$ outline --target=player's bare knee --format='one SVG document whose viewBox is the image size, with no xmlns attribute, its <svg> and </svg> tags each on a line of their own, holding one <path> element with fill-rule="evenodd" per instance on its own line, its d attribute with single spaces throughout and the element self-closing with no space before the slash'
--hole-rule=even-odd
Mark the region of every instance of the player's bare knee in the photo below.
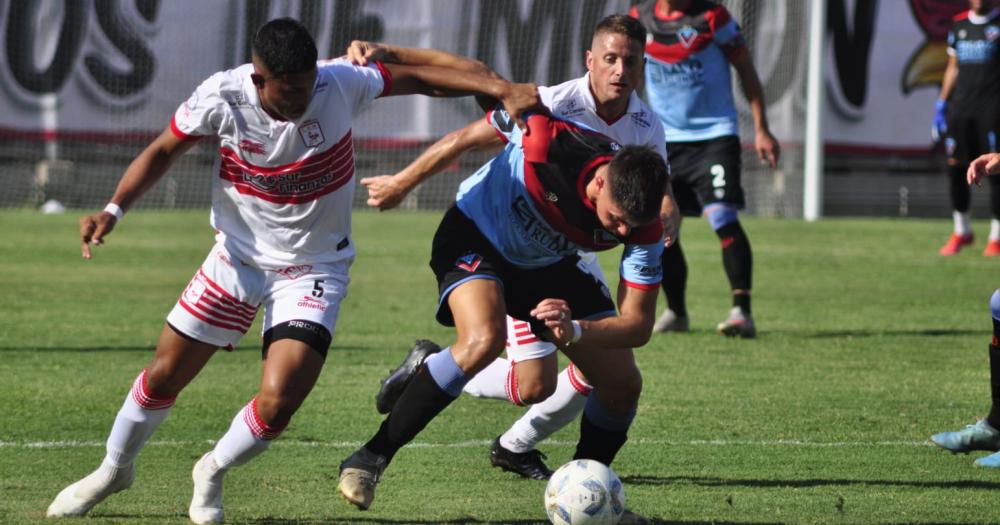
<svg viewBox="0 0 1000 525">
<path fill-rule="evenodd" d="M 483 363 L 484 367 L 502 354 L 506 345 L 506 337 L 505 330 L 482 329 L 470 334 L 462 334 L 459 339 L 455 347 L 464 353 L 467 360 Z"/>
<path fill-rule="evenodd" d="M 257 396 L 257 413 L 268 425 L 279 427 L 287 425 L 304 400 L 304 396 L 298 395 L 295 393 L 287 393 L 272 391 L 264 389 Z"/>
<path fill-rule="evenodd" d="M 631 367 L 602 381 L 599 385 L 595 385 L 595 388 L 600 388 L 603 392 L 603 396 L 614 401 L 616 405 L 636 405 L 641 394 L 643 383 L 642 377 L 637 368 Z"/>
<path fill-rule="evenodd" d="M 534 380 L 530 380 L 522 383 L 519 379 L 517 387 L 521 402 L 526 405 L 535 404 L 545 400 L 555 392 L 556 386 L 556 381 Z"/>
<path fill-rule="evenodd" d="M 176 397 L 186 384 L 185 380 L 181 378 L 178 361 L 154 357 L 153 361 L 147 366 L 146 373 L 146 388 L 154 397 L 162 399 Z"/>
</svg>

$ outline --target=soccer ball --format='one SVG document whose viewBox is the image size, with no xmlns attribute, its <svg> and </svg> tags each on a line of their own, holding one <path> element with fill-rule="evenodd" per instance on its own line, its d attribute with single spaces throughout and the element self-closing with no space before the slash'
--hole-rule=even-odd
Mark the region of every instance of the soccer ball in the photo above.
<svg viewBox="0 0 1000 525">
<path fill-rule="evenodd" d="M 625 498 L 622 484 L 616 473 L 609 467 L 597 461 L 584 459 L 571 461 L 562 466 L 554 472 L 546 487 L 544 501 L 549 520 L 555 525 L 612 525 L 617 523 L 624 512 Z"/>
</svg>

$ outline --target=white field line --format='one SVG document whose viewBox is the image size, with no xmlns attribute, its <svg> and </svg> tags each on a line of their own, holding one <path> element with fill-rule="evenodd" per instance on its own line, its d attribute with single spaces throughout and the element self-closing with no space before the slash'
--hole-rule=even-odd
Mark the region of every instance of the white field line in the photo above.
<svg viewBox="0 0 1000 525">
<path fill-rule="evenodd" d="M 700 447 L 791 447 L 814 448 L 875 447 L 915 447 L 932 446 L 929 441 L 870 441 L 819 442 L 798 440 L 694 440 L 686 441 L 645 439 L 642 438 L 628 441 L 628 446 L 677 446 Z M 0 441 L 0 449 L 45 449 L 102 447 L 106 444 L 101 441 L 55 440 L 53 441 Z M 343 449 L 354 449 L 362 446 L 361 442 L 327 442 L 286 440 L 278 439 L 273 446 L 286 447 L 309 447 Z M 406 446 L 414 448 L 479 448 L 491 445 L 491 440 L 475 440 L 449 443 L 434 443 L 416 442 Z M 164 440 L 148 442 L 146 446 L 161 447 L 185 447 L 199 445 L 214 445 L 214 440 L 190 441 Z M 572 447 L 576 445 L 576 441 L 545 441 L 542 446 Z"/>
</svg>

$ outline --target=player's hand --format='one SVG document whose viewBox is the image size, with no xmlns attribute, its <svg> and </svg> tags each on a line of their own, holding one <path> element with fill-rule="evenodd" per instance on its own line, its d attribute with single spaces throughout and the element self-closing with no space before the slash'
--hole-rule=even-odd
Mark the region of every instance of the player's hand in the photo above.
<svg viewBox="0 0 1000 525">
<path fill-rule="evenodd" d="M 398 184 L 394 176 L 384 175 L 379 176 L 362 178 L 359 183 L 367 188 L 369 196 L 367 200 L 367 205 L 371 207 L 377 208 L 382 211 L 394 208 L 398 206 L 410 191 Z"/>
<path fill-rule="evenodd" d="M 967 180 L 970 185 L 974 183 L 979 186 L 983 177 L 1000 174 L 1000 154 L 994 153 L 982 155 L 971 162 L 967 172 Z"/>
<path fill-rule="evenodd" d="M 530 83 L 509 83 L 507 88 L 504 93 L 500 95 L 500 100 L 509 115 L 520 129 L 523 133 L 527 134 L 528 130 L 527 126 L 522 116 L 523 113 L 534 110 L 534 111 L 545 112 L 546 110 L 541 101 L 536 84 Z"/>
<path fill-rule="evenodd" d="M 947 111 L 948 103 L 944 100 L 938 99 L 935 104 L 935 112 L 931 132 L 932 139 L 935 143 L 940 142 L 947 132 Z"/>
<path fill-rule="evenodd" d="M 88 260 L 92 258 L 90 247 L 91 243 L 97 246 L 103 244 L 103 238 L 113 230 L 118 220 L 113 214 L 102 211 L 92 215 L 81 217 L 79 221 L 80 228 L 81 248 L 83 258 Z"/>
<path fill-rule="evenodd" d="M 776 168 L 780 157 L 780 144 L 771 133 L 768 129 L 763 129 L 755 133 L 755 147 L 760 161 L 768 164 L 772 169 Z"/>
<path fill-rule="evenodd" d="M 345 54 L 345 58 L 354 64 L 364 66 L 373 61 L 388 61 L 387 59 L 390 55 L 389 49 L 385 46 L 379 43 L 364 41 L 352 40 L 349 45 Z"/>
<path fill-rule="evenodd" d="M 547 328 L 551 330 L 555 338 L 555 343 L 560 346 L 564 346 L 572 341 L 573 334 L 572 317 L 572 313 L 567 302 L 561 299 L 548 298 L 541 301 L 530 313 L 533 317 L 544 322 Z"/>
</svg>

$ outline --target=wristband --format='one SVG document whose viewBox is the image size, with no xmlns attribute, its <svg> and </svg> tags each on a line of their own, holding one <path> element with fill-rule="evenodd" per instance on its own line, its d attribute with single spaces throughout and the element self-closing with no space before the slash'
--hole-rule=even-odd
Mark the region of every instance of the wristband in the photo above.
<svg viewBox="0 0 1000 525">
<path fill-rule="evenodd" d="M 118 205 L 114 203 L 108 203 L 103 211 L 107 213 L 111 214 L 115 216 L 117 220 L 121 220 L 124 215 L 124 210 Z"/>
<path fill-rule="evenodd" d="M 573 329 L 573 333 L 570 343 L 577 343 L 581 339 L 582 335 L 582 327 L 579 322 L 575 320 L 571 322 Z"/>
</svg>

